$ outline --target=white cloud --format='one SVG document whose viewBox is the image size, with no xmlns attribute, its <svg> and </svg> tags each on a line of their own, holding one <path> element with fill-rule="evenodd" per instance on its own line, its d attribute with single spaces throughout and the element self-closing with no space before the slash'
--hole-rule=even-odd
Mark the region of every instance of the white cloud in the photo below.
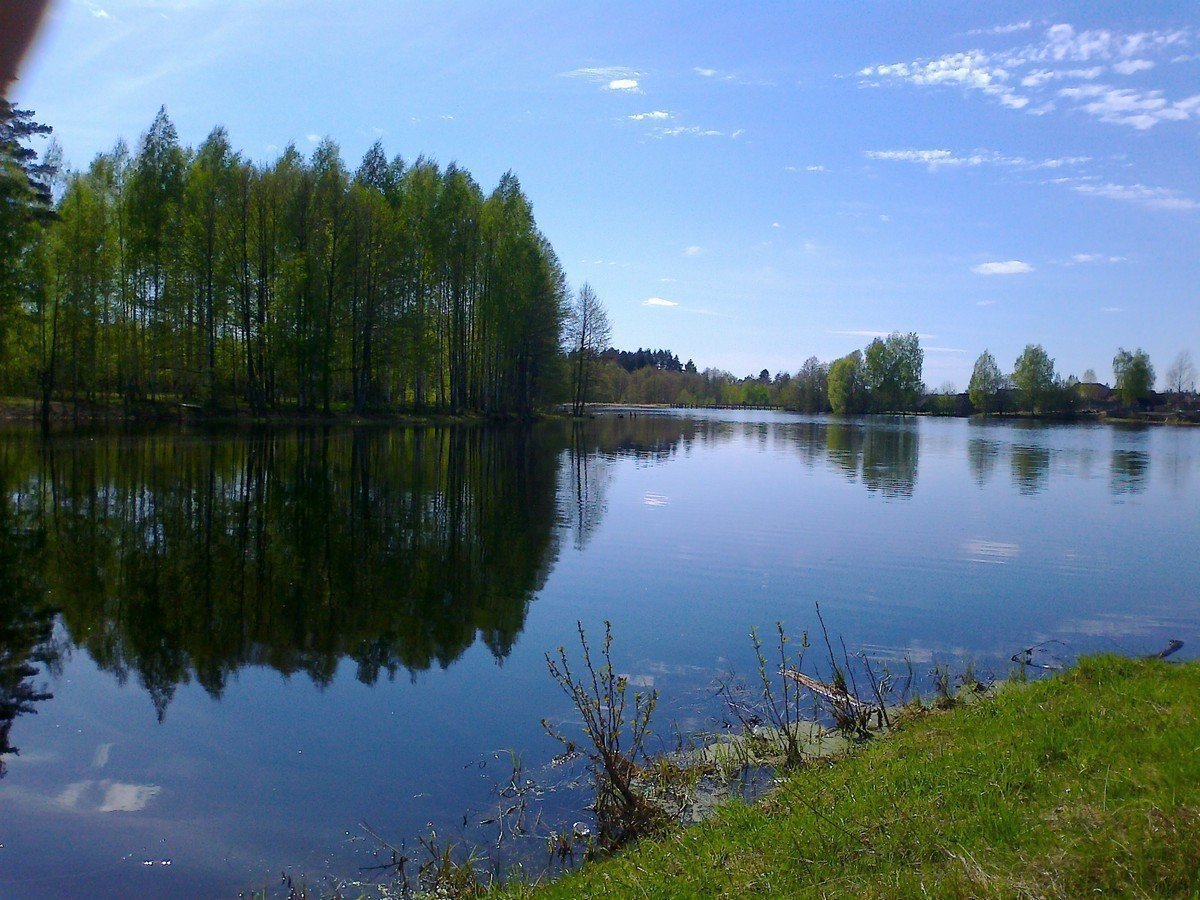
<svg viewBox="0 0 1200 900">
<path fill-rule="evenodd" d="M 931 87 L 950 86 L 985 95 L 1006 107 L 1042 116 L 1055 109 L 1054 99 L 1045 95 L 1049 83 L 1065 79 L 1089 81 L 1101 76 L 1107 62 L 1117 74 L 1128 75 L 1155 67 L 1154 56 L 1178 58 L 1175 54 L 1189 43 L 1193 34 L 1187 29 L 1122 33 L 1103 29 L 1079 31 L 1064 22 L 1048 28 L 1040 40 L 1003 51 L 987 52 L 977 49 L 883 65 L 866 66 L 856 73 L 863 87 L 879 87 L 886 83 Z M 1088 91 L 1088 86 L 1060 90 L 1058 98 L 1081 101 L 1081 108 L 1104 121 L 1146 129 L 1163 120 L 1182 120 L 1190 118 L 1200 97 L 1173 102 L 1165 98 L 1162 91 L 1130 92 L 1102 86 Z M 1009 33 L 992 29 L 972 33 Z M 1092 63 L 1088 68 L 1079 68 L 1078 63 Z"/>
<path fill-rule="evenodd" d="M 684 255 L 691 256 L 697 256 L 701 254 L 704 250 L 699 246 L 693 245 L 687 247 L 684 251 Z"/>
<path fill-rule="evenodd" d="M 1070 262 L 1074 264 L 1105 263 L 1116 263 L 1126 261 L 1126 258 L 1121 256 L 1112 256 L 1100 253 L 1078 253 L 1071 256 Z"/>
<path fill-rule="evenodd" d="M 1123 312 L 1123 308 L 1114 306 L 1106 306 L 1100 308 L 1100 311 L 1106 313 L 1118 313 Z"/>
<path fill-rule="evenodd" d="M 927 165 L 932 172 L 944 167 L 972 167 L 991 165 L 1016 168 L 1024 170 L 1052 169 L 1082 164 L 1090 161 L 1091 157 L 1066 157 L 1037 160 L 1032 160 L 1022 157 L 1004 155 L 988 149 L 975 150 L 966 155 L 958 155 L 947 149 L 907 149 L 903 150 L 879 150 L 865 151 L 864 155 L 872 160 L 915 163 Z"/>
<path fill-rule="evenodd" d="M 1097 66 L 1086 69 L 1052 70 L 1046 69 L 1035 70 L 1021 79 L 1021 85 L 1030 88 L 1039 88 L 1051 81 L 1070 78 L 1088 80 L 1098 78 L 1104 71 L 1104 66 Z"/>
<path fill-rule="evenodd" d="M 771 226 L 774 229 L 779 229 L 783 226 L 778 222 L 773 222 Z"/>
<path fill-rule="evenodd" d="M 657 110 L 648 112 L 633 114 L 626 117 L 633 121 L 658 120 L 672 119 L 672 114 L 664 110 Z"/>
<path fill-rule="evenodd" d="M 1146 130 L 1164 121 L 1181 121 L 1200 114 L 1200 94 L 1175 102 L 1168 101 L 1160 90 L 1141 91 L 1115 88 L 1107 85 L 1086 85 L 1078 87 L 1064 88 L 1058 92 L 1060 96 L 1077 101 L 1080 109 L 1106 122 L 1129 125 L 1139 130 Z"/>
<path fill-rule="evenodd" d="M 1154 68 L 1156 64 L 1152 61 L 1143 59 L 1128 60 L 1120 61 L 1113 65 L 1113 70 L 1120 74 L 1129 75 L 1142 71 Z"/>
<path fill-rule="evenodd" d="M 976 305 L 980 307 L 985 307 L 994 305 L 995 301 L 991 300 L 981 300 L 976 302 Z"/>
<path fill-rule="evenodd" d="M 711 129 L 706 129 L 696 126 L 674 126 L 657 128 L 651 132 L 654 137 L 702 136 L 725 136 L 722 131 Z"/>
<path fill-rule="evenodd" d="M 971 271 L 977 274 L 989 276 L 994 275 L 1003 275 L 1024 274 L 1034 271 L 1034 267 L 1026 262 L 1015 260 L 982 263 L 972 267 Z"/>
<path fill-rule="evenodd" d="M 562 73 L 563 77 L 577 78 L 597 83 L 604 83 L 622 79 L 637 79 L 642 73 L 629 67 L 617 66 L 608 66 L 606 67 L 585 67 Z"/>
<path fill-rule="evenodd" d="M 562 77 L 576 78 L 588 81 L 599 85 L 605 90 L 629 93 L 640 93 L 639 80 L 643 73 L 632 68 L 621 66 L 598 66 L 581 68 L 562 73 Z"/>
<path fill-rule="evenodd" d="M 971 36 L 986 35 L 1001 35 L 1014 33 L 1031 29 L 1033 24 L 1031 20 L 979 29 L 972 29 L 966 33 Z"/>
<path fill-rule="evenodd" d="M 1000 66 L 993 64 L 990 56 L 977 49 L 948 55 L 933 59 L 919 59 L 911 62 L 867 67 L 857 73 L 861 79 L 875 78 L 924 86 L 953 86 L 968 90 L 976 90 L 997 98 L 1005 105 L 1014 108 L 1021 108 L 1029 103 L 1028 99 L 1015 93 L 1007 83 L 1010 73 Z M 867 82 L 873 86 L 880 82 Z"/>
<path fill-rule="evenodd" d="M 643 301 L 641 305 L 651 307 L 665 307 L 667 308 L 679 306 L 679 303 L 659 297 L 650 297 Z"/>
<path fill-rule="evenodd" d="M 1150 187 L 1142 184 L 1124 185 L 1109 183 L 1097 184 L 1085 182 L 1073 185 L 1074 190 L 1081 193 L 1134 203 L 1156 209 L 1173 210 L 1191 210 L 1200 208 L 1200 202 L 1181 195 L 1173 189 Z"/>
<path fill-rule="evenodd" d="M 865 155 L 870 159 L 879 160 L 915 162 L 931 164 L 948 159 L 952 156 L 951 151 L 942 149 L 931 149 L 927 150 L 901 150 L 865 151 Z"/>
<path fill-rule="evenodd" d="M 316 143 L 320 141 L 320 134 L 311 133 L 306 135 L 306 139 L 311 143 Z"/>
<path fill-rule="evenodd" d="M 717 70 L 711 68 L 696 67 L 692 70 L 700 76 L 710 78 L 717 75 Z"/>
<path fill-rule="evenodd" d="M 93 17 L 101 19 L 112 19 L 111 15 L 103 8 L 95 8 L 90 11 Z"/>
<path fill-rule="evenodd" d="M 829 170 L 823 165 L 810 165 L 805 167 L 805 171 L 815 173 L 827 173 Z"/>
<path fill-rule="evenodd" d="M 740 128 L 733 131 L 730 135 L 730 139 L 737 139 L 745 133 L 745 129 Z"/>
<path fill-rule="evenodd" d="M 1128 34 L 1101 29 L 1078 32 L 1069 24 L 1056 24 L 1047 30 L 1044 43 L 1027 48 L 1022 51 L 1024 57 L 1058 61 L 1088 61 L 1092 59 L 1121 59 L 1176 47 L 1187 42 L 1189 36 L 1185 30 L 1139 32 Z"/>
</svg>

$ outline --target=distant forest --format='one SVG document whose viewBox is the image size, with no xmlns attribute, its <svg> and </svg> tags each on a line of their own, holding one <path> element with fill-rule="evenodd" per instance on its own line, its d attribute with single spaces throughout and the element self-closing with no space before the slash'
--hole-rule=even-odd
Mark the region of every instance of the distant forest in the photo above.
<svg viewBox="0 0 1200 900">
<path fill-rule="evenodd" d="M 0 114 L 5 260 L 0 276 L 0 394 L 103 402 L 175 399 L 206 405 L 327 412 L 334 406 L 359 412 L 406 409 L 528 416 L 552 392 L 561 376 L 560 337 L 568 307 L 565 275 L 513 173 L 507 173 L 488 195 L 460 166 L 388 158 L 377 142 L 354 171 L 347 169 L 334 142 L 322 140 L 307 158 L 290 145 L 271 163 L 256 163 L 235 150 L 219 126 L 195 149 L 183 146 L 164 108 L 132 151 L 122 140 L 82 171 L 60 172 L 57 158 L 34 162 L 26 138 L 49 130 L 6 102 Z"/>
<path fill-rule="evenodd" d="M 1160 379 L 1145 351 L 1119 349 L 1113 359 L 1114 386 L 1099 383 L 1095 372 L 1089 369 L 1080 377 L 1059 374 L 1052 359 L 1040 345 L 1028 345 L 1014 362 L 1011 372 L 1003 372 L 991 352 L 983 351 L 977 359 L 965 392 L 948 383 L 932 390 L 922 381 L 924 354 L 917 334 L 894 334 L 873 339 L 865 348 L 828 363 L 810 356 L 796 372 L 763 370 L 740 377 L 715 367 L 699 370 L 690 358 L 683 365 L 671 350 L 608 350 L 600 354 L 594 392 L 598 401 L 696 406 L 772 407 L 811 413 L 927 412 L 948 415 L 1030 412 L 1057 414 L 1089 409 L 1147 409 L 1165 405 L 1176 411 L 1196 407 L 1197 370 L 1188 351 L 1180 352 Z M 1162 393 L 1153 392 L 1157 380 Z"/>
</svg>

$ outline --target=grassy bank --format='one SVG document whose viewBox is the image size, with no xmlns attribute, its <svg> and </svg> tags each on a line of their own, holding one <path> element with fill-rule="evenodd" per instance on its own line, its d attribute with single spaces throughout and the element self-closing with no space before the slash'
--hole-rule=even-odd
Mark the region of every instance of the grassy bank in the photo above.
<svg viewBox="0 0 1200 900">
<path fill-rule="evenodd" d="M 1002 689 L 993 700 L 915 716 L 893 736 L 877 740 L 848 758 L 814 763 L 792 774 L 769 799 L 757 805 L 731 804 L 706 823 L 673 832 L 552 884 L 509 888 L 509 896 L 565 897 L 794 896 L 1083 896 L 1098 892 L 1126 896 L 1197 896 L 1200 881 L 1200 663 L 1178 665 L 1105 656 L 1082 660 L 1076 669 L 1050 680 Z"/>
</svg>

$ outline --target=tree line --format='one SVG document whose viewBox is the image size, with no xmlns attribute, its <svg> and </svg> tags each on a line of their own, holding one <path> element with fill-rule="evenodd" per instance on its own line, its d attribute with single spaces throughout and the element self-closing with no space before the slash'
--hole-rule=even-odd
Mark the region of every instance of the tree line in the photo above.
<svg viewBox="0 0 1200 900">
<path fill-rule="evenodd" d="M 1132 351 L 1120 347 L 1112 360 L 1114 383 L 1112 388 L 1098 382 L 1095 370 L 1085 370 L 1082 380 L 1073 375 L 1063 376 L 1057 372 L 1054 361 L 1040 344 L 1029 344 L 1015 360 L 1010 374 L 1003 373 L 993 356 L 987 349 L 976 359 L 966 393 L 974 410 L 984 414 L 1011 411 L 1042 413 L 1059 413 L 1070 412 L 1082 406 L 1111 401 L 1126 407 L 1140 408 L 1149 405 L 1155 396 L 1156 372 L 1148 354 L 1140 348 Z M 1165 391 L 1178 404 L 1196 390 L 1196 371 L 1187 350 L 1179 353 L 1168 369 L 1165 378 Z"/>
<path fill-rule="evenodd" d="M 82 171 L 54 171 L 56 158 L 35 165 L 23 141 L 46 130 L 26 111 L 0 106 L 0 187 L 5 199 L 0 277 L 0 393 L 79 401 L 176 399 L 214 407 L 243 406 L 257 412 L 282 408 L 316 411 L 430 410 L 526 416 L 553 394 L 562 375 L 560 341 L 568 299 L 565 274 L 511 171 L 487 195 L 463 167 L 387 156 L 378 141 L 350 172 L 333 140 L 323 139 L 307 158 L 291 144 L 273 162 L 256 163 L 234 149 L 224 128 L 217 127 L 196 149 L 183 146 L 164 108 L 132 151 L 122 140 Z"/>
<path fill-rule="evenodd" d="M 1081 378 L 1059 375 L 1052 359 L 1040 345 L 1029 345 L 1005 373 L 988 350 L 977 359 L 966 393 L 949 384 L 932 391 L 922 381 L 924 354 L 916 333 L 895 333 L 873 339 L 866 347 L 828 363 L 810 356 L 794 374 L 783 370 L 772 375 L 767 369 L 741 378 L 713 367 L 698 372 L 691 360 L 681 370 L 650 359 L 629 371 L 620 361 L 638 358 L 636 354 L 611 349 L 599 355 L 602 367 L 594 377 L 598 398 L 609 402 L 658 403 L 680 406 L 727 406 L 772 407 L 809 413 L 929 412 L 947 414 L 1015 412 L 1062 413 L 1101 403 L 1138 407 L 1152 403 L 1157 375 L 1146 351 L 1119 349 L 1113 361 L 1114 387 L 1099 383 L 1095 371 L 1087 369 Z M 1173 361 L 1162 379 L 1163 392 L 1176 403 L 1184 403 L 1196 391 L 1197 373 L 1189 352 L 1183 351 Z M 659 360 L 679 359 L 670 351 L 654 351 Z"/>
<path fill-rule="evenodd" d="M 795 374 L 781 370 L 773 376 L 767 369 L 739 378 L 726 371 L 710 367 L 700 372 L 690 358 L 681 368 L 677 356 L 669 351 L 637 351 L 648 361 L 630 370 L 622 363 L 639 355 L 611 349 L 599 357 L 603 365 L 595 377 L 598 398 L 614 402 L 657 403 L 686 406 L 771 406 L 812 413 L 831 412 L 846 414 L 869 412 L 900 412 L 917 410 L 923 395 L 922 372 L 924 355 L 916 333 L 895 333 L 874 339 L 864 348 L 829 364 L 814 356 L 806 360 Z"/>
</svg>

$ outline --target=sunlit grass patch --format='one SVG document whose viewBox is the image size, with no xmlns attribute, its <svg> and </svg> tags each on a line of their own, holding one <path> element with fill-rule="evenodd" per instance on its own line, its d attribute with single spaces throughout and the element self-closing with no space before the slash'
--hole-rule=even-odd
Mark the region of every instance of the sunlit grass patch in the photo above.
<svg viewBox="0 0 1200 900">
<path fill-rule="evenodd" d="M 1200 888 L 1200 666 L 1107 657 L 1086 658 L 1074 669 L 1055 678 L 1000 690 L 993 699 L 910 717 L 898 732 L 837 760 L 819 759 L 793 772 L 773 795 L 757 806 L 731 801 L 709 822 L 673 832 L 542 888 L 511 887 L 517 896 L 533 891 L 550 896 L 1079 896 L 1096 893 L 1143 896 L 1193 896 Z"/>
</svg>

